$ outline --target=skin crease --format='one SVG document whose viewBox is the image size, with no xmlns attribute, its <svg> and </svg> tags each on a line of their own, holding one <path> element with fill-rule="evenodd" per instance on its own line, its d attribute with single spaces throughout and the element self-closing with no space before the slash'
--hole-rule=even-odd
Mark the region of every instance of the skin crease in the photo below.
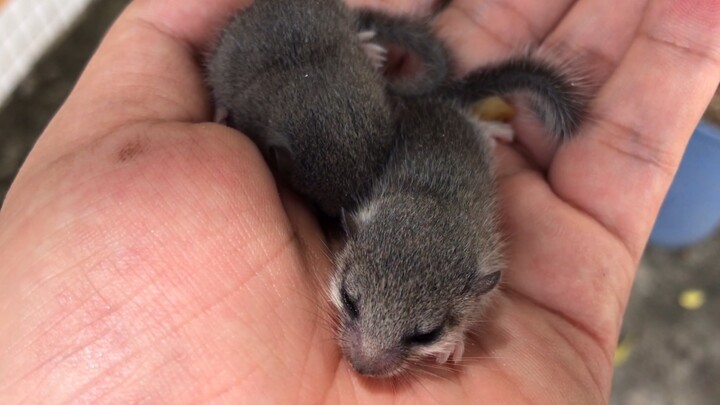
<svg viewBox="0 0 720 405">
<path fill-rule="evenodd" d="M 0 211 L 0 403 L 324 403 L 604 403 L 608 401 L 614 348 L 634 273 L 658 209 L 691 132 L 720 80 L 720 3 L 708 0 L 623 1 L 591 0 L 544 2 L 529 0 L 456 0 L 438 21 L 438 29 L 469 68 L 513 50 L 513 42 L 559 46 L 598 64 L 599 94 L 588 123 L 576 139 L 551 154 L 538 148 L 531 133 L 519 131 L 519 145 L 497 147 L 499 188 L 508 245 L 504 286 L 491 317 L 470 342 L 461 368 L 432 370 L 436 378 L 419 372 L 404 381 L 367 381 L 355 375 L 341 357 L 324 314 L 317 283 L 326 283 L 330 268 L 321 231 L 303 203 L 281 187 L 280 198 L 268 169 L 250 141 L 227 128 L 205 122 L 213 116 L 197 61 L 220 25 L 241 2 L 229 0 L 184 1 L 136 0 L 116 23 L 72 94 L 31 152 Z"/>
</svg>

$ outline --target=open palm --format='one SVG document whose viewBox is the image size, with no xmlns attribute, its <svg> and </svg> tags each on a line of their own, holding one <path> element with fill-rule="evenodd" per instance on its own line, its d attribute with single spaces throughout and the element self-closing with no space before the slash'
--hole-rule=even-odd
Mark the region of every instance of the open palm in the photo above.
<svg viewBox="0 0 720 405">
<path fill-rule="evenodd" d="M 602 403 L 608 400 L 615 343 L 634 273 L 652 223 L 692 130 L 720 79 L 720 3 L 700 0 L 566 0 L 551 2 L 524 0 L 455 0 L 438 20 L 438 31 L 451 45 L 464 71 L 532 43 L 592 66 L 593 78 L 601 86 L 589 119 L 577 138 L 551 153 L 531 130 L 519 132 L 519 145 L 498 147 L 499 183 L 508 248 L 503 292 L 488 320 L 477 329 L 461 366 L 420 372 L 402 381 L 364 380 L 354 373 L 341 357 L 325 314 L 328 309 L 321 290 L 331 270 L 324 239 L 313 217 L 296 195 L 278 187 L 251 141 L 231 129 L 207 123 L 212 113 L 199 61 L 222 23 L 243 3 L 231 0 L 193 1 L 135 0 L 114 26 L 72 94 L 38 142 L 13 185 L 0 214 L 0 403 L 117 403 L 265 403 L 417 403 Z M 409 1 L 396 1 L 394 7 L 407 10 Z"/>
</svg>

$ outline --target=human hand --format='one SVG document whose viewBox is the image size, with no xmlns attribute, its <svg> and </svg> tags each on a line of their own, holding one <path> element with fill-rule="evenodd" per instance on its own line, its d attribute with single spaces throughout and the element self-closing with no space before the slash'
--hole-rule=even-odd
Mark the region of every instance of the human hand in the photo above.
<svg viewBox="0 0 720 405">
<path fill-rule="evenodd" d="M 281 190 L 281 199 L 266 165 L 251 142 L 231 129 L 207 122 L 213 115 L 198 60 L 218 28 L 241 3 L 233 0 L 192 1 L 136 0 L 114 26 L 74 91 L 36 145 L 12 187 L 0 214 L 0 403 L 113 402 L 305 402 L 578 403 L 608 402 L 614 347 L 632 279 L 655 216 L 691 132 L 720 79 L 720 4 L 704 0 L 644 1 L 505 1 L 456 0 L 439 20 L 439 33 L 451 43 L 465 70 L 513 51 L 507 43 L 557 45 L 594 64 L 601 88 L 589 120 L 577 138 L 549 155 L 529 130 L 518 132 L 521 147 L 499 147 L 499 185 L 508 244 L 504 287 L 493 316 L 472 339 L 461 368 L 438 371 L 437 376 L 417 375 L 400 384 L 362 380 L 342 359 L 323 312 L 328 310 L 319 289 L 331 270 L 322 235 L 310 213 L 292 193 Z"/>
</svg>

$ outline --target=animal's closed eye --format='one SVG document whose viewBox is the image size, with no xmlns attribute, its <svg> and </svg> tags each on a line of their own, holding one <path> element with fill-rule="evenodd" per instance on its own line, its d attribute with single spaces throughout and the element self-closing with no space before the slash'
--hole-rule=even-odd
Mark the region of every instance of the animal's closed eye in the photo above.
<svg viewBox="0 0 720 405">
<path fill-rule="evenodd" d="M 351 318 L 352 319 L 357 319 L 359 316 L 359 312 L 355 301 L 349 294 L 344 286 L 341 289 L 341 297 L 343 305 Z"/>
<path fill-rule="evenodd" d="M 436 328 L 428 332 L 417 333 L 404 337 L 404 344 L 411 344 L 426 345 L 431 344 L 438 340 L 442 332 L 443 326 L 442 324 Z"/>
<path fill-rule="evenodd" d="M 501 277 L 501 271 L 497 271 L 485 276 L 479 281 L 478 285 L 479 293 L 484 294 L 489 292 L 495 288 L 499 284 Z"/>
</svg>

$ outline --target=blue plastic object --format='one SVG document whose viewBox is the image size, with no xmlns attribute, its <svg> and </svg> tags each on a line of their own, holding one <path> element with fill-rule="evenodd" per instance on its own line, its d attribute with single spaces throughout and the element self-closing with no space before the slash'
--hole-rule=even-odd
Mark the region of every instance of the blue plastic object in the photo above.
<svg viewBox="0 0 720 405">
<path fill-rule="evenodd" d="M 660 211 L 650 238 L 650 244 L 670 248 L 678 248 L 694 244 L 711 236 L 720 226 L 720 128 L 701 121 L 690 140 L 678 171 Z"/>
</svg>

